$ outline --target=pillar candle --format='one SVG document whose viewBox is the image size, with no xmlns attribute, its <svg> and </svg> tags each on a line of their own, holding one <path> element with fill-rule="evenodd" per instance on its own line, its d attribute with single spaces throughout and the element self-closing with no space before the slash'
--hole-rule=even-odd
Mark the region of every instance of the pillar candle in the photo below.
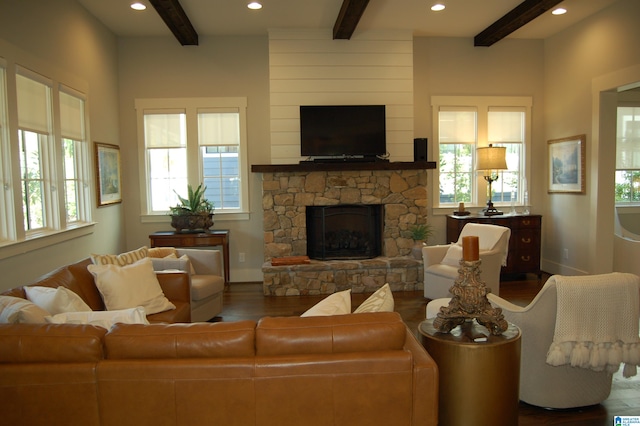
<svg viewBox="0 0 640 426">
<path fill-rule="evenodd" d="M 465 207 L 463 202 L 460 202 L 459 205 L 458 212 L 463 212 Z"/>
<path fill-rule="evenodd" d="M 462 238 L 463 254 L 463 261 L 479 261 L 479 240 L 478 236 L 466 236 Z"/>
</svg>

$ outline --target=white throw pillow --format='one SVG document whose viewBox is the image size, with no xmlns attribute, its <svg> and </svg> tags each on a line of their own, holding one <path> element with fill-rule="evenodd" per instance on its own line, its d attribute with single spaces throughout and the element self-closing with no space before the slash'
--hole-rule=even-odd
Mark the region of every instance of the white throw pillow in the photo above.
<svg viewBox="0 0 640 426">
<path fill-rule="evenodd" d="M 11 324 L 22 323 L 44 323 L 46 317 L 51 314 L 32 302 L 22 298 L 10 296 L 0 296 L 0 323 L 7 323 Z"/>
<path fill-rule="evenodd" d="M 394 301 L 391 289 L 388 283 L 387 283 L 376 291 L 359 306 L 353 313 L 376 312 L 394 312 Z"/>
<path fill-rule="evenodd" d="M 109 329 L 116 323 L 137 324 L 149 324 L 144 308 L 141 306 L 133 308 L 120 310 L 108 311 L 74 312 L 63 313 L 52 316 L 48 316 L 44 319 L 49 323 L 62 324 L 87 324 L 94 325 Z"/>
<path fill-rule="evenodd" d="M 179 257 L 178 257 L 176 253 L 165 256 L 164 259 L 178 259 L 187 262 L 188 270 L 184 272 L 189 272 L 190 275 L 196 275 L 196 272 L 188 256 L 185 254 Z"/>
<path fill-rule="evenodd" d="M 91 308 L 74 292 L 64 287 L 60 286 L 56 288 L 40 286 L 25 286 L 24 288 L 28 299 L 52 315 L 68 312 L 91 311 Z"/>
<path fill-rule="evenodd" d="M 130 265 L 123 266 L 111 265 L 89 265 L 88 270 L 94 277 L 97 287 L 101 294 L 107 310 L 116 310 L 132 308 L 139 306 L 143 306 L 148 315 L 176 308 L 164 295 L 153 269 L 151 258 L 145 258 Z"/>
<path fill-rule="evenodd" d="M 312 307 L 301 315 L 301 317 L 316 316 L 326 316 L 346 314 L 351 314 L 351 289 L 335 293 L 330 295 Z"/>
<path fill-rule="evenodd" d="M 451 244 L 446 254 L 441 263 L 456 267 L 459 267 L 459 262 L 462 258 L 462 246 L 455 244 Z"/>
</svg>

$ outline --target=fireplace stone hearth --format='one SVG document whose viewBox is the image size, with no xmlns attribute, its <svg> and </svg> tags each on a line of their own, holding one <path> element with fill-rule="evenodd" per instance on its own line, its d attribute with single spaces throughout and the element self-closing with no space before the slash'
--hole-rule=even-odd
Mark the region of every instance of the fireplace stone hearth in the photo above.
<svg viewBox="0 0 640 426">
<path fill-rule="evenodd" d="M 426 223 L 427 211 L 427 171 L 422 169 L 405 170 L 315 171 L 263 172 L 263 218 L 265 251 L 265 262 L 263 266 L 264 282 L 263 286 L 265 295 L 326 294 L 351 288 L 355 292 L 372 292 L 388 282 L 393 291 L 419 290 L 423 288 L 422 262 L 411 257 L 411 250 L 414 243 L 410 235 L 410 229 L 413 225 Z M 272 267 L 270 260 L 274 257 L 297 256 L 307 255 L 306 206 L 334 206 L 342 205 L 381 205 L 383 210 L 382 225 L 382 246 L 381 255 L 372 259 L 352 260 L 312 260 L 310 264 Z"/>
</svg>

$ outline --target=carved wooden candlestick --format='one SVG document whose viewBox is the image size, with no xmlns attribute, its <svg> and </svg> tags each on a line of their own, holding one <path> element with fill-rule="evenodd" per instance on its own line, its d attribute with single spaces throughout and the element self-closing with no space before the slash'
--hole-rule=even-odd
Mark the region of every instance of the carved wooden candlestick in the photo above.
<svg viewBox="0 0 640 426">
<path fill-rule="evenodd" d="M 476 319 L 478 323 L 486 327 L 494 335 L 500 335 L 508 329 L 508 324 L 504 317 L 500 308 L 493 308 L 486 297 L 489 290 L 479 276 L 481 263 L 479 259 L 478 236 L 463 237 L 463 257 L 460 261 L 459 275 L 450 289 L 453 296 L 448 306 L 441 307 L 439 312 L 433 322 L 433 327 L 440 332 L 448 333 L 455 327 L 471 320 Z"/>
</svg>

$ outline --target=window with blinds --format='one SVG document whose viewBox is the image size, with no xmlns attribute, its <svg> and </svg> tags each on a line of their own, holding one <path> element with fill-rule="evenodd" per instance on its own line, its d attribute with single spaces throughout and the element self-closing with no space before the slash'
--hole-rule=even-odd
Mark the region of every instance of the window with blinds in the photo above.
<svg viewBox="0 0 640 426">
<path fill-rule="evenodd" d="M 442 106 L 438 114 L 439 130 L 438 134 L 439 148 L 439 173 L 440 177 L 439 200 L 441 204 L 455 204 L 461 202 L 471 202 L 474 197 L 474 173 L 473 168 L 475 156 L 475 148 L 477 144 L 477 109 L 473 107 L 456 107 Z"/>
<path fill-rule="evenodd" d="M 182 111 L 167 111 L 163 112 L 150 110 L 144 114 L 144 132 L 148 174 L 148 185 L 150 208 L 151 212 L 167 212 L 170 206 L 177 204 L 176 190 L 182 194 L 187 186 L 186 125 L 186 113 Z"/>
<path fill-rule="evenodd" d="M 55 201 L 51 193 L 55 186 L 51 184 L 55 173 L 55 163 L 48 160 L 54 156 L 52 132 L 52 81 L 22 68 L 18 68 L 16 79 L 19 137 L 20 167 L 24 229 L 30 231 L 52 226 L 52 217 L 46 213 L 53 210 Z"/>
<path fill-rule="evenodd" d="M 179 98 L 175 99 L 137 99 L 136 106 L 139 122 L 143 129 L 142 151 L 145 165 L 141 169 L 141 180 L 147 183 L 141 206 L 143 215 L 166 215 L 172 206 L 178 205 L 178 195 L 186 197 L 189 183 L 194 188 L 203 183 L 206 188 L 205 197 L 215 205 L 215 214 L 245 213 L 248 209 L 248 175 L 246 165 L 246 98 Z"/>
<path fill-rule="evenodd" d="M 483 206 L 488 198 L 486 182 L 479 175 L 475 168 L 477 148 L 490 145 L 506 147 L 508 170 L 498 171 L 499 178 L 492 186 L 492 201 L 498 205 L 527 205 L 525 168 L 527 147 L 530 131 L 531 97 L 476 97 L 454 96 L 432 96 L 434 130 L 438 152 L 439 165 L 433 189 L 440 195 L 434 202 L 434 207 L 450 208 L 462 202 L 470 206 Z"/>
<path fill-rule="evenodd" d="M 617 132 L 616 155 L 615 190 L 615 197 L 616 203 L 636 203 L 640 202 L 640 107 L 634 106 L 617 107 Z"/>
<path fill-rule="evenodd" d="M 63 168 L 65 218 L 67 225 L 84 221 L 89 215 L 90 196 L 88 180 L 89 173 L 88 162 L 89 152 L 85 129 L 85 100 L 84 95 L 68 87 L 61 85 L 59 89 L 60 121 L 60 131 L 61 135 Z"/>
<path fill-rule="evenodd" d="M 4 245 L 29 239 L 33 239 L 88 224 L 91 220 L 89 152 L 87 146 L 85 115 L 85 95 L 51 78 L 16 64 L 14 73 L 8 74 L 5 62 L 0 62 L 0 149 L 2 156 L 0 168 L 4 190 L 0 202 L 0 208 L 3 213 L 0 220 L 0 244 Z M 17 128 L 10 131 L 7 119 L 10 109 L 17 115 Z M 16 93 L 15 103 L 10 103 L 6 95 L 6 86 L 14 85 Z M 16 153 L 11 153 L 10 134 L 17 135 Z"/>
<path fill-rule="evenodd" d="M 488 142 L 494 146 L 506 147 L 506 158 L 508 170 L 502 170 L 498 172 L 500 177 L 492 186 L 494 193 L 493 201 L 506 203 L 515 202 L 522 203 L 523 194 L 521 194 L 521 174 L 525 136 L 525 113 L 524 108 L 515 107 L 511 108 L 501 107 L 490 107 L 488 113 Z"/>
<path fill-rule="evenodd" d="M 198 136 L 204 184 L 207 188 L 206 196 L 219 209 L 240 209 L 240 180 L 240 116 L 237 109 L 228 111 L 220 110 L 200 110 L 198 114 Z"/>
</svg>

